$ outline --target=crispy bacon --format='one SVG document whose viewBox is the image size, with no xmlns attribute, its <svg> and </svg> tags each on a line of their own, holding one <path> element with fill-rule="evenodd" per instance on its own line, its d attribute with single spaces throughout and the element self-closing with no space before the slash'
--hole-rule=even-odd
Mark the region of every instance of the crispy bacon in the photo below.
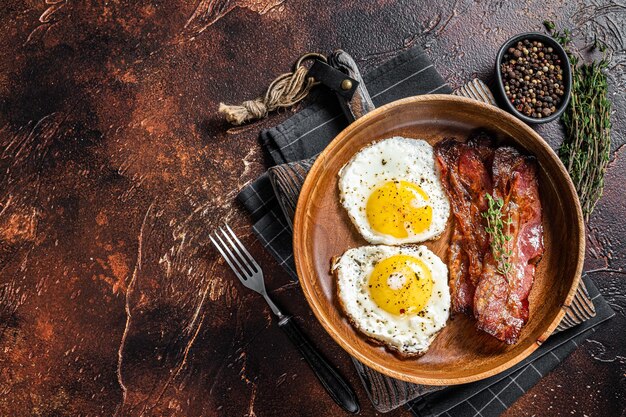
<svg viewBox="0 0 626 417">
<path fill-rule="evenodd" d="M 493 153 L 493 143 L 491 138 L 485 134 L 478 134 L 465 143 L 461 143 L 451 138 L 445 139 L 435 146 L 435 154 L 441 173 L 442 182 L 450 201 L 455 220 L 452 239 L 449 247 L 448 260 L 453 311 L 471 313 L 473 308 L 474 293 L 481 274 L 484 255 L 488 248 L 488 238 L 482 213 L 487 205 L 485 194 L 492 191 L 491 168 Z"/>
<path fill-rule="evenodd" d="M 542 212 L 538 189 L 537 167 L 534 158 L 520 155 L 514 148 L 504 147 L 496 150 L 493 162 L 494 198 L 503 198 L 503 218 L 511 218 L 512 222 L 507 231 L 512 237 L 508 244 L 512 254 L 508 261 L 512 266 L 506 277 L 497 272 L 498 264 L 490 250 L 485 255 L 482 272 L 474 296 L 474 313 L 478 328 L 509 344 L 517 343 L 522 327 L 528 320 L 528 298 L 533 282 L 535 269 L 544 251 L 543 240 Z"/>
<path fill-rule="evenodd" d="M 469 278 L 468 265 L 469 264 L 467 255 L 463 248 L 463 236 L 458 227 L 453 227 L 453 233 L 448 251 L 449 277 L 449 282 L 451 290 L 452 312 L 462 312 L 471 313 L 472 310 L 475 287 Z"/>
</svg>

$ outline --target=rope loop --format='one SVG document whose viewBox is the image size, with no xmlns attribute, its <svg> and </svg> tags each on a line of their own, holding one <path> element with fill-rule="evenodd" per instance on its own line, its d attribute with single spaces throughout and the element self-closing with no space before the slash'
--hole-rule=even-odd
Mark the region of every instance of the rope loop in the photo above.
<svg viewBox="0 0 626 417">
<path fill-rule="evenodd" d="M 294 65 L 294 70 L 279 76 L 270 84 L 264 96 L 251 100 L 244 101 L 239 105 L 229 105 L 222 103 L 219 104 L 218 112 L 224 115 L 227 121 L 234 125 L 240 125 L 246 122 L 261 119 L 267 116 L 269 112 L 273 111 L 280 108 L 287 108 L 299 102 L 307 96 L 312 87 L 318 84 L 313 77 L 307 77 L 308 69 L 304 64 L 308 60 L 321 60 L 326 63 L 326 57 L 317 53 L 308 53 L 301 56 Z"/>
</svg>

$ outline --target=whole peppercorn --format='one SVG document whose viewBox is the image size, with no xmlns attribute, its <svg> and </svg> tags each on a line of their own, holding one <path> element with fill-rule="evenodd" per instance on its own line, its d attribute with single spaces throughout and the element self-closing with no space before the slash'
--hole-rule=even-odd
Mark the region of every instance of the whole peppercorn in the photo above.
<svg viewBox="0 0 626 417">
<path fill-rule="evenodd" d="M 548 117 L 558 109 L 563 101 L 564 91 L 561 85 L 563 71 L 560 65 L 561 61 L 552 47 L 547 47 L 542 42 L 523 39 L 507 49 L 500 67 L 506 96 L 516 109 L 529 117 L 538 118 Z"/>
</svg>

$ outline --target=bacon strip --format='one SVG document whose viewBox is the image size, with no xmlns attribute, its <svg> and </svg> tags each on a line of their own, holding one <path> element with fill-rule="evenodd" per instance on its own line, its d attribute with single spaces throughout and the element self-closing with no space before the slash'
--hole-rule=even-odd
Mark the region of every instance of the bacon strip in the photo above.
<svg viewBox="0 0 626 417">
<path fill-rule="evenodd" d="M 450 200 L 455 222 L 448 255 L 448 261 L 453 312 L 472 313 L 475 289 L 478 284 L 482 270 L 483 259 L 488 247 L 488 236 L 485 230 L 485 223 L 481 214 L 487 206 L 485 194 L 492 191 L 492 183 L 490 174 L 493 155 L 493 143 L 491 138 L 484 134 L 479 134 L 465 143 L 460 143 L 450 137 L 435 145 L 435 155 L 441 173 L 442 183 Z"/>
<path fill-rule="evenodd" d="M 493 163 L 494 198 L 503 198 L 503 219 L 510 217 L 512 222 L 508 231 L 512 238 L 508 245 L 512 253 L 509 261 L 512 267 L 506 277 L 497 272 L 498 265 L 490 250 L 485 256 L 483 268 L 474 296 L 474 312 L 478 328 L 509 344 L 517 343 L 522 327 L 528 320 L 528 298 L 533 282 L 536 266 L 544 252 L 543 239 L 542 212 L 538 189 L 537 168 L 534 158 L 522 156 L 514 148 L 504 147 L 496 150 Z"/>
<path fill-rule="evenodd" d="M 470 313 L 472 310 L 475 287 L 469 278 L 468 264 L 469 265 L 467 254 L 463 249 L 463 236 L 458 228 L 454 226 L 453 233 L 448 251 L 449 276 L 449 283 L 451 291 L 452 312 L 463 312 Z"/>
</svg>

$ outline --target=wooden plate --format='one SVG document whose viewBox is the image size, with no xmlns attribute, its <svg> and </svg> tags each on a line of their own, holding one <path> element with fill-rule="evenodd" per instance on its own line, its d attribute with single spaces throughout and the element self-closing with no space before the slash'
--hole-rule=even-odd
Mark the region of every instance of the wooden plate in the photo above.
<svg viewBox="0 0 626 417">
<path fill-rule="evenodd" d="M 315 315 L 331 336 L 351 355 L 366 365 L 389 376 L 411 382 L 430 385 L 447 385 L 467 383 L 497 374 L 521 361 L 536 349 L 556 328 L 575 294 L 581 274 L 584 256 L 584 228 L 581 209 L 574 187 L 563 165 L 548 144 L 527 125 L 496 107 L 453 95 L 427 95 L 400 100 L 379 108 L 353 123 L 338 135 L 320 155 L 306 178 L 298 202 L 294 223 L 294 256 L 303 291 Z M 487 128 L 505 143 L 510 143 L 536 156 L 540 166 L 540 191 L 543 208 L 545 254 L 538 267 L 530 297 L 530 317 L 516 346 L 507 345 L 476 329 L 473 320 L 463 315 L 453 316 L 423 357 L 415 359 L 401 359 L 381 347 L 372 344 L 352 327 L 343 315 L 337 300 L 335 283 L 329 271 L 331 258 L 350 248 L 368 244 L 356 231 L 339 202 L 337 181 L 340 168 L 360 149 L 373 141 L 398 135 L 424 139 L 432 145 L 448 135 L 466 139 L 475 128 Z M 450 221 L 447 230 L 439 239 L 425 244 L 445 261 L 450 231 Z"/>
</svg>

